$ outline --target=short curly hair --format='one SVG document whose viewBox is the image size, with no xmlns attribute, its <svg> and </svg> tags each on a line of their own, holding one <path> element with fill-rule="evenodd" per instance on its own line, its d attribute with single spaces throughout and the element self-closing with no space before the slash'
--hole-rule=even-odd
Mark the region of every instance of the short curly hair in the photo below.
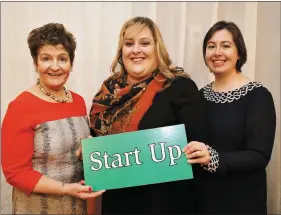
<svg viewBox="0 0 281 215">
<path fill-rule="evenodd" d="M 71 65 L 73 65 L 73 63 L 75 55 L 76 44 L 76 40 L 72 34 L 66 30 L 63 24 L 55 23 L 50 23 L 46 24 L 41 27 L 34 29 L 29 33 L 28 38 L 27 40 L 31 55 L 33 59 L 35 64 L 37 64 L 38 50 L 45 45 L 53 45 L 55 46 L 61 44 L 67 52 L 69 54 Z"/>
</svg>

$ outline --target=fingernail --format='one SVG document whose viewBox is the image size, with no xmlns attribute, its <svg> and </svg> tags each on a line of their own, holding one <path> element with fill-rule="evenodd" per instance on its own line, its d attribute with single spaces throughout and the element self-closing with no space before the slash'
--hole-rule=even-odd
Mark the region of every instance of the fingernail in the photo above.
<svg viewBox="0 0 281 215">
<path fill-rule="evenodd" d="M 89 187 L 89 192 L 92 192 L 92 187 Z"/>
</svg>

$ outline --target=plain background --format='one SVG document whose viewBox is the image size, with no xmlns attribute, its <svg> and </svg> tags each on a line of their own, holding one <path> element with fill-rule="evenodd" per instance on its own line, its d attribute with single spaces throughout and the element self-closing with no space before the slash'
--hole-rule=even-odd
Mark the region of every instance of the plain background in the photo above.
<svg viewBox="0 0 281 215">
<path fill-rule="evenodd" d="M 27 44 L 27 35 L 33 29 L 50 22 L 56 22 L 64 24 L 66 28 L 74 34 L 77 40 L 77 48 L 74 68 L 66 87 L 80 94 L 85 100 L 89 111 L 91 101 L 104 79 L 110 75 L 110 66 L 115 54 L 120 30 L 124 22 L 128 19 L 135 16 L 147 16 L 157 23 L 174 64 L 184 67 L 185 71 L 190 74 L 200 89 L 214 79 L 204 64 L 202 54 L 202 44 L 205 34 L 212 25 L 219 20 L 233 21 L 239 26 L 243 34 L 248 51 L 248 60 L 242 69 L 243 73 L 253 80 L 262 82 L 270 91 L 273 95 L 277 114 L 277 125 L 275 143 L 271 161 L 268 167 L 268 213 L 274 214 L 281 213 L 280 208 L 281 183 L 280 174 L 280 34 L 280 2 L 275 2 L 1 2 L 1 123 L 9 103 L 20 93 L 35 83 L 37 78 Z M 1 172 L 1 213 L 11 214 L 11 186 L 7 184 Z"/>
</svg>

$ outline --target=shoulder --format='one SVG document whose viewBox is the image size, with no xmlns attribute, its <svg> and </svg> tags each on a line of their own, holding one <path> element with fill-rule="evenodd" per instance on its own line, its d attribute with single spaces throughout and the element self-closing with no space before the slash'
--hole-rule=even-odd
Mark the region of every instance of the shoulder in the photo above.
<svg viewBox="0 0 281 215">
<path fill-rule="evenodd" d="M 84 102 L 84 98 L 79 94 L 72 91 L 70 91 L 74 101 L 77 101 Z"/>
<path fill-rule="evenodd" d="M 261 96 L 264 97 L 262 96 L 268 97 L 268 96 L 272 97 L 272 96 L 269 90 L 264 85 L 259 82 L 254 82 L 256 85 L 257 86 L 251 85 L 252 90 L 253 89 L 250 95 L 255 96 L 253 97 L 257 96 Z"/>
<path fill-rule="evenodd" d="M 112 84 L 112 82 L 119 82 L 124 79 L 124 74 L 120 72 L 117 72 L 110 75 L 110 76 L 105 79 L 103 83 L 106 84 L 104 85 Z"/>
<path fill-rule="evenodd" d="M 248 94 L 248 96 L 250 103 L 254 102 L 258 102 L 262 105 L 265 105 L 269 103 L 267 102 L 273 103 L 273 97 L 271 93 L 265 86 L 260 83 L 259 82 L 259 86 L 254 88 Z"/>
<path fill-rule="evenodd" d="M 210 90 L 213 83 L 214 82 L 211 82 L 209 83 L 200 89 L 200 93 L 201 91 L 202 93 L 207 90 Z"/>
<path fill-rule="evenodd" d="M 15 107 L 13 106 L 19 107 L 30 106 L 30 104 L 32 101 L 33 95 L 30 93 L 26 91 L 25 91 L 21 93 L 16 97 L 16 98 L 9 103 L 9 106 Z"/>
<path fill-rule="evenodd" d="M 4 117 L 3 122 L 8 119 L 12 119 L 16 118 L 18 120 L 20 117 L 21 119 L 18 123 L 22 122 L 23 120 L 23 114 L 29 113 L 31 109 L 37 108 L 36 106 L 36 102 L 33 102 L 33 95 L 30 93 L 26 91 L 20 93 L 16 98 L 9 103 Z"/>
<path fill-rule="evenodd" d="M 164 93 L 174 101 L 179 102 L 177 101 L 182 101 L 199 100 L 203 102 L 203 98 L 199 91 L 197 86 L 193 80 L 189 78 L 185 77 L 177 77 L 177 78 L 173 80 L 171 84 L 164 92 Z"/>
<path fill-rule="evenodd" d="M 169 88 L 176 90 L 184 91 L 189 90 L 194 90 L 198 91 L 198 88 L 194 81 L 190 78 L 184 77 L 176 77 L 172 82 Z"/>
<path fill-rule="evenodd" d="M 73 108 L 77 111 L 80 110 L 84 113 L 86 113 L 87 112 L 86 103 L 83 97 L 77 93 L 76 93 L 72 91 L 70 91 L 73 98 L 73 104 L 70 106 Z"/>
<path fill-rule="evenodd" d="M 79 94 L 75 92 L 71 91 L 70 91 L 72 95 L 73 99 L 73 101 L 76 103 L 74 104 L 86 106 L 86 103 L 84 98 Z"/>
</svg>

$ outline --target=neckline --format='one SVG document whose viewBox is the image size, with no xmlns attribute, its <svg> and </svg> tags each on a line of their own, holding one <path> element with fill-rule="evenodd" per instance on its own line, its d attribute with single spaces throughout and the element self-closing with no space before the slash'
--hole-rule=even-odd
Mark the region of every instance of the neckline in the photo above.
<svg viewBox="0 0 281 215">
<path fill-rule="evenodd" d="M 245 84 L 238 88 L 232 90 L 219 92 L 212 89 L 214 88 L 212 87 L 214 83 L 214 81 L 213 81 L 206 86 L 207 87 L 211 90 L 209 91 L 212 91 L 213 93 L 220 94 L 227 94 L 240 91 L 246 87 L 252 84 L 259 83 L 257 82 L 249 81 L 249 82 Z"/>
<path fill-rule="evenodd" d="M 252 81 L 244 85 L 239 88 L 229 91 L 223 92 L 219 92 L 213 91 L 212 86 L 212 82 L 202 88 L 202 91 L 204 96 L 207 101 L 218 103 L 231 103 L 247 95 L 248 93 L 249 92 L 256 88 L 264 86 L 259 82 L 252 82 Z"/>
<path fill-rule="evenodd" d="M 72 104 L 76 101 L 75 98 L 75 97 L 72 91 L 69 90 L 69 94 L 70 93 L 72 98 L 72 102 L 67 102 L 63 103 L 59 102 L 53 102 L 47 101 L 39 97 L 28 91 L 24 91 L 24 93 L 26 93 L 30 95 L 32 95 L 30 96 L 46 104 L 50 104 L 61 105 Z"/>
</svg>

